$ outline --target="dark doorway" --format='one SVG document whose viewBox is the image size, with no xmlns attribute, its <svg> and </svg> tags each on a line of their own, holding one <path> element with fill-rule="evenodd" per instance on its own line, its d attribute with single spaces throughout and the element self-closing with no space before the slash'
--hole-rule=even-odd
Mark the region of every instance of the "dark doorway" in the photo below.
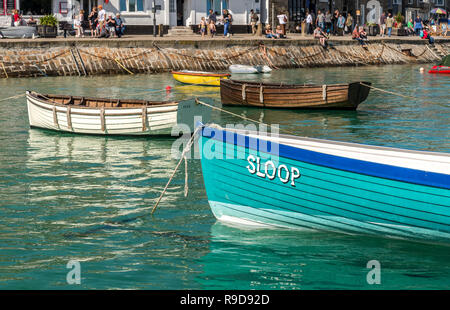
<svg viewBox="0 0 450 310">
<path fill-rule="evenodd" d="M 41 15 L 52 14 L 52 0 L 21 0 L 20 3 L 20 9 L 23 15 Z"/>
<path fill-rule="evenodd" d="M 183 26 L 184 22 L 184 0 L 177 0 L 177 26 Z"/>
<path fill-rule="evenodd" d="M 82 8 L 80 9 L 84 10 L 84 11 L 85 21 L 92 10 L 93 7 L 97 7 L 97 0 L 83 0 L 82 3 Z"/>
</svg>

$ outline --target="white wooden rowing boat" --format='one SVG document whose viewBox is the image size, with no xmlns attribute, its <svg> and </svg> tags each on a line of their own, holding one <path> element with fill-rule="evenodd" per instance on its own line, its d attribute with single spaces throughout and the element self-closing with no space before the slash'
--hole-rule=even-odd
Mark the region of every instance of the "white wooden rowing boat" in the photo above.
<svg viewBox="0 0 450 310">
<path fill-rule="evenodd" d="M 30 126 L 61 131 L 77 133 L 107 135 L 170 135 L 172 129 L 177 123 L 178 102 L 155 102 L 140 100 L 125 100 L 55 95 L 43 95 L 35 92 L 27 91 L 27 106 Z"/>
</svg>

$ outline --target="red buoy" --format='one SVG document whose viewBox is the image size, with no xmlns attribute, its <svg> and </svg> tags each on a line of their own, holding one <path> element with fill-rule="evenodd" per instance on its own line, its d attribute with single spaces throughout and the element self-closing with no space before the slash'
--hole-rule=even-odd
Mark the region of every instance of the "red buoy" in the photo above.
<svg viewBox="0 0 450 310">
<path fill-rule="evenodd" d="M 172 86 L 166 86 L 166 88 L 165 88 L 167 92 L 170 92 L 172 88 L 170 87 Z"/>
</svg>

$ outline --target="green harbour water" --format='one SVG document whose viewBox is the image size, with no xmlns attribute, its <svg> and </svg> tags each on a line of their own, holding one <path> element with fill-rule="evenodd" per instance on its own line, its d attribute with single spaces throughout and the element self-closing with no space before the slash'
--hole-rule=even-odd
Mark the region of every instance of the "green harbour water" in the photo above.
<svg viewBox="0 0 450 310">
<path fill-rule="evenodd" d="M 210 210 L 204 188 L 199 159 L 189 159 L 188 174 L 189 196 L 183 196 L 185 183 L 184 166 L 180 169 L 154 215 L 150 215 L 151 209 L 178 162 L 170 156 L 174 137 L 107 137 L 68 134 L 29 128 L 25 97 L 0 102 L 0 289 L 450 289 L 450 245 L 414 242 L 381 237 L 286 230 L 250 229 L 217 223 Z M 367 100 L 356 111 L 299 111 L 234 108 L 226 107 L 229 111 L 270 124 L 279 124 L 281 129 L 303 136 L 394 147 L 450 153 L 450 77 L 419 73 L 420 66 L 426 69 L 431 65 L 388 65 L 380 66 L 278 70 L 269 75 L 244 75 L 241 79 L 325 84 L 368 80 L 376 87 L 418 98 L 413 100 L 372 90 Z M 31 90 L 38 92 L 120 98 L 169 99 L 184 100 L 199 96 L 206 102 L 217 105 L 220 100 L 218 88 L 185 86 L 176 83 L 169 74 L 75 77 L 49 77 L 0 80 L 0 100 Z M 81 268 L 81 284 L 69 285 L 66 280 L 69 260 L 79 261 Z M 380 261 L 381 268 L 381 284 L 368 284 L 366 278 L 369 271 L 366 264 L 372 260 Z M 230 115 L 212 110 L 209 119 L 223 125 L 243 122 Z M 165 91 L 141 94 L 149 90 L 164 90 L 167 85 L 174 87 L 169 95 Z"/>
</svg>

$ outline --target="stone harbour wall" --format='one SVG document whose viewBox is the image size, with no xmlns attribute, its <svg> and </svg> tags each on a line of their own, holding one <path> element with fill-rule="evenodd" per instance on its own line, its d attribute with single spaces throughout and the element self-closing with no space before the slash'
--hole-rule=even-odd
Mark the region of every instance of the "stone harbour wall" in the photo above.
<svg viewBox="0 0 450 310">
<path fill-rule="evenodd" d="M 273 68 L 298 68 L 305 67 L 367 65 L 435 62 L 448 53 L 450 41 L 439 42 L 432 46 L 415 42 L 394 42 L 372 41 L 366 49 L 351 41 L 337 44 L 332 43 L 328 49 L 324 49 L 313 40 L 300 43 L 296 42 L 287 43 L 280 40 L 276 43 L 272 41 L 267 42 L 254 40 L 253 42 L 227 43 L 200 43 L 205 45 L 200 47 L 198 41 L 186 42 L 155 42 L 144 44 L 137 42 L 115 44 L 109 43 L 104 45 L 91 43 L 36 44 L 32 42 L 28 44 L 20 44 L 0 45 L 0 78 L 50 76 L 59 76 L 146 73 L 154 73 L 178 70 L 224 71 L 232 64 L 259 65 L 268 65 Z"/>
</svg>

